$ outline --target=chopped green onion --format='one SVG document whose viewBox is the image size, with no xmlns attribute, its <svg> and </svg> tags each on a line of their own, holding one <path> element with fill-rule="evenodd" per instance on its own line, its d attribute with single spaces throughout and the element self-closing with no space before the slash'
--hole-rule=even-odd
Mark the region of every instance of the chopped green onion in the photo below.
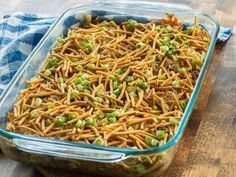
<svg viewBox="0 0 236 177">
<path fill-rule="evenodd" d="M 130 92 L 130 95 L 134 97 L 136 97 L 138 95 L 134 92 Z"/>
<path fill-rule="evenodd" d="M 53 107 L 53 103 L 51 102 L 50 101 L 47 105 L 47 106 L 48 109 L 52 109 Z"/>
<path fill-rule="evenodd" d="M 93 39 L 93 36 L 91 35 L 86 35 L 85 34 L 84 39 L 88 41 Z"/>
<path fill-rule="evenodd" d="M 67 35 L 69 37 L 73 35 L 74 33 L 74 31 L 70 29 L 69 28 Z"/>
<path fill-rule="evenodd" d="M 183 46 L 190 46 L 190 44 L 188 40 L 183 40 L 182 43 Z"/>
<path fill-rule="evenodd" d="M 81 85 L 78 85 L 77 87 L 78 91 L 83 91 L 84 89 L 85 88 Z"/>
<path fill-rule="evenodd" d="M 61 116 L 56 116 L 56 118 L 54 119 L 57 126 L 60 126 L 64 124 L 67 120 L 68 119 L 64 116 L 59 115 Z"/>
<path fill-rule="evenodd" d="M 42 104 L 42 99 L 40 98 L 36 98 L 34 104 L 37 108 L 38 107 Z"/>
<path fill-rule="evenodd" d="M 113 83 L 113 88 L 116 89 L 118 88 L 118 83 L 119 82 L 115 81 Z"/>
<path fill-rule="evenodd" d="M 161 28 L 161 32 L 164 33 L 168 33 L 169 32 L 168 29 L 164 28 Z"/>
<path fill-rule="evenodd" d="M 45 126 L 47 127 L 51 125 L 52 123 L 53 122 L 49 119 L 46 119 L 45 122 Z"/>
<path fill-rule="evenodd" d="M 53 67 L 57 67 L 58 65 L 59 60 L 57 58 L 53 57 L 54 58 L 50 58 L 48 61 L 48 62 L 47 66 L 50 68 Z"/>
<path fill-rule="evenodd" d="M 181 108 L 184 110 L 185 110 L 186 106 L 187 106 L 185 102 L 186 101 L 181 100 L 179 103 Z"/>
<path fill-rule="evenodd" d="M 32 112 L 31 110 L 30 117 L 31 119 L 36 118 L 40 117 L 39 116 L 39 115 L 38 111 L 34 110 Z"/>
<path fill-rule="evenodd" d="M 172 83 L 172 86 L 175 88 L 179 88 L 181 84 L 180 81 L 176 80 L 175 79 Z"/>
<path fill-rule="evenodd" d="M 145 44 L 141 42 L 140 42 L 136 44 L 136 48 L 140 48 Z"/>
<path fill-rule="evenodd" d="M 73 99 L 77 97 L 79 92 L 76 90 L 72 90 L 70 94 L 70 98 Z"/>
<path fill-rule="evenodd" d="M 99 137 L 95 139 L 93 143 L 93 144 L 100 145 L 104 145 L 104 139 L 103 141 L 102 137 Z"/>
<path fill-rule="evenodd" d="M 188 34 L 189 34 L 193 33 L 194 27 L 195 26 L 190 26 L 192 27 L 187 27 L 187 30 L 186 30 Z"/>
<path fill-rule="evenodd" d="M 57 45 L 60 45 L 64 43 L 66 41 L 61 37 L 57 37 L 57 40 L 56 38 Z"/>
<path fill-rule="evenodd" d="M 59 83 L 63 83 L 64 81 L 62 77 L 58 77 L 60 78 L 57 78 L 57 82 Z"/>
<path fill-rule="evenodd" d="M 146 77 L 150 77 L 151 75 L 151 71 L 146 69 L 144 70 L 144 74 Z"/>
<path fill-rule="evenodd" d="M 153 146 L 153 147 L 158 145 L 159 141 L 151 137 L 145 137 L 145 142 L 150 145 Z"/>
<path fill-rule="evenodd" d="M 138 164 L 133 166 L 132 165 L 132 169 L 133 171 L 138 173 L 142 175 L 146 174 L 146 170 L 147 171 L 144 165 L 140 164 Z"/>
<path fill-rule="evenodd" d="M 119 88 L 115 89 L 113 93 L 118 97 L 120 95 L 121 91 L 121 90 L 122 89 Z"/>
<path fill-rule="evenodd" d="M 160 140 L 164 139 L 165 135 L 165 132 L 162 130 L 157 130 L 156 133 L 156 137 L 159 141 Z"/>
<path fill-rule="evenodd" d="M 61 85 L 64 89 L 68 86 L 67 85 L 66 83 L 61 83 Z"/>
<path fill-rule="evenodd" d="M 125 71 L 124 70 L 119 68 L 120 69 L 115 70 L 115 74 L 119 74 L 120 75 L 124 73 Z"/>
<path fill-rule="evenodd" d="M 69 120 L 76 118 L 78 116 L 77 113 L 73 112 L 69 112 L 68 117 Z"/>
<path fill-rule="evenodd" d="M 180 124 L 179 123 L 179 122 L 175 117 L 174 119 L 173 117 L 169 119 L 170 123 L 176 125 Z"/>
<path fill-rule="evenodd" d="M 102 26 L 104 27 L 100 27 L 100 31 L 107 31 L 108 29 L 109 28 Z"/>
<path fill-rule="evenodd" d="M 192 60 L 191 65 L 194 67 L 199 66 L 197 67 L 201 67 L 203 65 L 203 61 L 201 59 L 197 58 L 196 58 Z"/>
<path fill-rule="evenodd" d="M 46 69 L 44 73 L 45 76 L 50 76 L 52 73 L 50 69 Z"/>
<path fill-rule="evenodd" d="M 110 74 L 108 78 L 113 81 L 113 82 L 117 80 L 117 78 L 113 75 Z"/>
<path fill-rule="evenodd" d="M 97 123 L 95 119 L 91 117 L 89 117 L 86 121 L 87 126 L 88 125 L 97 126 Z"/>
<path fill-rule="evenodd" d="M 76 62 L 80 59 L 76 58 L 72 58 L 71 60 L 72 62 Z"/>
<path fill-rule="evenodd" d="M 96 113 L 100 119 L 101 118 L 105 116 L 104 115 L 103 111 L 99 110 L 97 110 Z"/>
<path fill-rule="evenodd" d="M 109 117 L 111 118 L 107 118 L 109 122 L 114 123 L 117 121 L 116 117 Z"/>
<path fill-rule="evenodd" d="M 95 68 L 95 64 L 90 64 L 92 63 L 86 65 L 89 70 L 93 70 Z"/>
<path fill-rule="evenodd" d="M 157 60 L 156 59 L 156 56 L 154 55 L 150 55 L 149 57 L 148 55 L 148 60 L 153 61 Z"/>
<path fill-rule="evenodd" d="M 84 127 L 86 123 L 85 120 L 80 120 L 82 119 L 78 120 L 76 124 L 75 125 L 76 128 L 80 128 Z"/>
<path fill-rule="evenodd" d="M 132 19 L 129 19 L 128 22 L 131 26 L 136 26 L 137 25 L 137 21 Z"/>
</svg>

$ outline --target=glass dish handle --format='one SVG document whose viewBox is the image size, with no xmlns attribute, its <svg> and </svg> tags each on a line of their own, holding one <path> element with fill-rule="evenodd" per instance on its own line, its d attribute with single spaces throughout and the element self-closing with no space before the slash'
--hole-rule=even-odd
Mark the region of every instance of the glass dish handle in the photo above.
<svg viewBox="0 0 236 177">
<path fill-rule="evenodd" d="M 179 3 L 169 3 L 161 2 L 145 1 L 141 1 L 139 0 L 134 2 L 132 1 L 124 0 L 116 1 L 112 0 L 108 0 L 106 1 L 101 1 L 100 3 L 104 5 L 111 6 L 119 7 L 120 8 L 124 7 L 128 8 L 127 7 L 131 9 L 132 8 L 145 9 L 150 10 L 154 10 L 158 9 L 160 10 L 164 9 L 164 11 L 169 11 L 167 10 L 176 11 L 190 11 L 192 12 L 193 10 L 191 6 Z"/>
<path fill-rule="evenodd" d="M 89 148 L 80 146 L 71 146 L 64 144 L 63 145 L 59 144 L 48 143 L 48 142 L 37 140 L 38 141 L 23 139 L 16 138 L 12 139 L 12 141 L 15 146 L 21 150 L 32 153 L 48 155 L 60 157 L 65 158 L 77 159 L 90 161 L 103 162 L 108 163 L 117 162 L 122 160 L 126 158 L 126 155 L 123 153 L 119 153 L 111 151 L 102 150 Z"/>
</svg>

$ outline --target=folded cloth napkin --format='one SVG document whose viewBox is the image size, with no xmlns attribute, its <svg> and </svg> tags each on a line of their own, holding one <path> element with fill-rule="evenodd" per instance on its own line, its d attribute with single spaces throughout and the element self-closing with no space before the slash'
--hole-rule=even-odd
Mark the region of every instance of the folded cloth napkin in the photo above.
<svg viewBox="0 0 236 177">
<path fill-rule="evenodd" d="M 55 21 L 56 17 L 50 17 L 46 15 L 42 15 L 19 13 L 15 13 L 11 15 L 6 15 L 0 22 L 0 95 L 6 87 L 23 62 L 27 57 L 43 36 L 47 31 L 52 23 Z M 217 39 L 217 43 L 221 43 L 226 41 L 232 33 L 232 28 L 225 28 L 221 27 L 220 32 Z"/>
</svg>

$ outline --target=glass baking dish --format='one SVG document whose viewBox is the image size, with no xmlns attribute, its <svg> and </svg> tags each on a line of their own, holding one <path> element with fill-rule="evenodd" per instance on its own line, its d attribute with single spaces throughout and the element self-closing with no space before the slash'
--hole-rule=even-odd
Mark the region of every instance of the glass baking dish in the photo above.
<svg viewBox="0 0 236 177">
<path fill-rule="evenodd" d="M 137 1 L 133 2 L 123 1 L 118 2 L 112 1 L 96 2 L 76 6 L 69 9 L 60 16 L 48 31 L 23 64 L 14 77 L 1 97 L 0 102 L 0 125 L 1 149 L 6 155 L 15 160 L 30 164 L 54 168 L 61 168 L 69 170 L 77 170 L 81 172 L 105 176 L 153 176 L 157 176 L 167 169 L 174 157 L 178 143 L 183 133 L 198 95 L 200 88 L 212 56 L 216 41 L 216 38 L 219 30 L 219 26 L 215 19 L 205 14 L 193 10 L 184 5 Z M 47 55 L 55 44 L 56 38 L 66 33 L 70 27 L 77 26 L 83 24 L 86 15 L 90 14 L 94 15 L 104 16 L 109 19 L 118 20 L 126 20 L 131 17 L 143 21 L 150 19 L 164 18 L 166 12 L 175 14 L 181 23 L 192 22 L 195 16 L 197 16 L 200 24 L 204 26 L 211 37 L 211 40 L 208 52 L 193 92 L 182 119 L 176 134 L 172 139 L 162 146 L 143 150 L 131 149 L 125 149 L 113 147 L 109 147 L 87 144 L 66 141 L 62 141 L 32 136 L 13 133 L 5 131 L 7 120 L 7 113 L 13 109 L 13 105 L 18 95 L 22 89 L 26 87 L 25 81 L 38 74 L 45 61 Z"/>
</svg>

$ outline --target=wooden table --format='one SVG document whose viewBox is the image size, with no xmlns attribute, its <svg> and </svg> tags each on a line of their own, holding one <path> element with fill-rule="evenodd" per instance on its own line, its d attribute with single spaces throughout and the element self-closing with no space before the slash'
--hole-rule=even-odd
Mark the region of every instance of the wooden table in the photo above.
<svg viewBox="0 0 236 177">
<path fill-rule="evenodd" d="M 162 177 L 236 177 L 236 88 L 236 61 L 234 57 L 236 54 L 236 37 L 232 36 L 228 42 L 224 45 L 217 46 L 214 55 L 208 74 L 205 79 L 202 90 L 200 94 L 196 108 L 193 112 L 183 138 L 180 142 L 177 154 L 171 166 Z M 80 0 L 57 0 L 53 1 L 43 0 L 14 0 L 14 2 L 0 1 L 0 18 L 5 14 L 10 14 L 16 11 L 20 11 L 38 13 L 48 13 L 52 15 L 60 14 L 63 10 L 73 5 L 84 1 Z M 167 0 L 164 2 L 179 2 L 188 4 L 194 8 L 210 14 L 214 16 L 222 26 L 228 26 L 234 28 L 235 32 L 236 24 L 236 0 L 200 0 L 196 1 L 192 0 Z M 41 177 L 42 175 L 36 171 L 33 167 L 16 162 L 9 159 L 0 153 L 0 177 Z M 53 171 L 47 171 L 48 176 L 59 176 L 57 175 L 52 175 Z"/>
</svg>

